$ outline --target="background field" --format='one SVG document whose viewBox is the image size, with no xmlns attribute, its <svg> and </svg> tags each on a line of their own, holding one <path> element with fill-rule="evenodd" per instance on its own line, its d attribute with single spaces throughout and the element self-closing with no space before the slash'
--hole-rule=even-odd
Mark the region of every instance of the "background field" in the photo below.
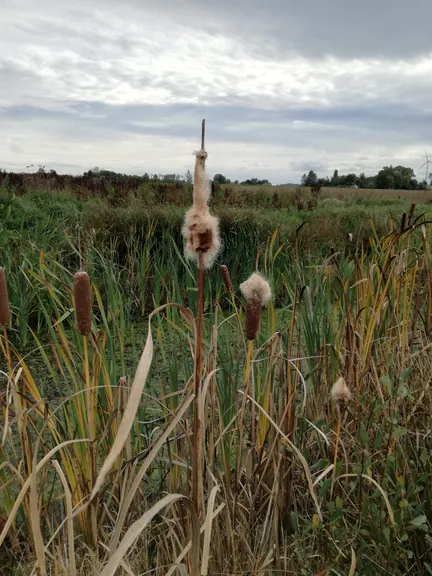
<svg viewBox="0 0 432 576">
<path fill-rule="evenodd" d="M 116 550 L 132 529 L 135 544 L 121 549 L 119 574 L 167 574 L 171 567 L 181 574 L 202 572 L 212 574 L 432 574 L 431 442 L 432 232 L 432 192 L 324 189 L 316 196 L 308 189 L 238 186 L 214 187 L 211 210 L 220 217 L 223 248 L 217 263 L 227 265 L 234 287 L 229 293 L 217 265 L 206 274 L 204 296 L 203 423 L 201 498 L 197 520 L 206 534 L 198 540 L 188 500 L 163 500 L 164 509 L 156 506 L 168 494 L 191 498 L 192 433 L 190 412 L 196 331 L 187 310 L 168 307 L 151 318 L 154 347 L 150 372 L 130 430 L 94 502 L 71 521 L 68 506 L 76 510 L 89 500 L 96 478 L 117 437 L 137 365 L 147 337 L 149 313 L 161 305 L 177 303 L 197 314 L 197 268 L 183 258 L 182 219 L 192 199 L 191 184 L 60 181 L 32 178 L 20 186 L 5 182 L 0 190 L 0 263 L 6 274 L 12 318 L 2 335 L 0 353 L 2 415 L 0 463 L 0 562 L 4 574 L 31 574 L 35 565 L 40 573 L 74 575 L 72 557 L 78 574 L 108 574 Z M 269 279 L 275 296 L 263 314 L 259 336 L 249 354 L 244 341 L 244 301 L 238 287 L 257 268 Z M 89 338 L 80 335 L 75 324 L 72 274 L 82 267 L 91 275 L 93 298 L 93 330 Z M 343 374 L 353 399 L 339 408 L 330 398 L 331 386 Z M 152 523 L 133 524 L 149 512 Z M 193 554 L 185 549 L 193 539 Z"/>
</svg>

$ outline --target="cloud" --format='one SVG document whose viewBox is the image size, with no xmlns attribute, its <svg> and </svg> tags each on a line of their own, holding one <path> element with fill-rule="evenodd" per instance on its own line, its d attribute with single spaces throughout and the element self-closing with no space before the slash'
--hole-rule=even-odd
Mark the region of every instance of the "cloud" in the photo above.
<svg viewBox="0 0 432 576">
<path fill-rule="evenodd" d="M 217 170 L 233 177 L 260 176 L 283 182 L 299 178 L 308 165 L 330 173 L 335 168 L 372 172 L 387 162 L 410 163 L 416 168 L 430 143 L 432 127 L 430 96 L 432 89 L 432 55 L 429 39 L 432 3 L 418 0 L 351 3 L 340 0 L 297 2 L 293 0 L 239 0 L 232 4 L 225 0 L 213 4 L 189 0 L 146 1 L 80 0 L 69 4 L 43 0 L 36 5 L 29 0 L 8 0 L 2 8 L 0 27 L 0 154 L 4 168 L 36 164 L 81 172 L 94 165 L 129 171 L 173 172 L 191 167 L 190 155 L 197 143 L 201 117 L 208 118 L 208 149 Z"/>
</svg>

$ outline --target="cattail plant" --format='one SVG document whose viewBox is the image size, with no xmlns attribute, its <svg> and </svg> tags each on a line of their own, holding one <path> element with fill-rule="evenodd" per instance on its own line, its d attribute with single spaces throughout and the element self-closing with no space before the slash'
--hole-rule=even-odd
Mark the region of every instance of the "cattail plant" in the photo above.
<svg viewBox="0 0 432 576">
<path fill-rule="evenodd" d="M 245 330 L 248 343 L 244 382 L 244 388 L 239 427 L 239 441 L 237 454 L 236 485 L 238 486 L 240 474 L 240 467 L 244 422 L 251 371 L 251 367 L 253 351 L 253 344 L 258 335 L 262 308 L 268 303 L 272 296 L 271 288 L 267 281 L 260 273 L 255 272 L 244 282 L 240 285 L 240 289 L 246 300 L 246 315 Z M 251 413 L 252 421 L 255 417 L 254 406 Z M 234 515 L 236 508 L 236 500 L 234 506 Z"/>
<path fill-rule="evenodd" d="M 336 404 L 337 414 L 336 435 L 334 455 L 333 466 L 334 464 L 333 473 L 333 479 L 331 492 L 333 492 L 334 483 L 336 471 L 337 458 L 341 427 L 341 422 L 342 412 L 351 398 L 351 393 L 344 379 L 341 375 L 333 385 L 330 394 L 331 400 Z"/>
<path fill-rule="evenodd" d="M 247 339 L 251 342 L 255 340 L 259 331 L 261 312 L 262 307 L 266 305 L 271 298 L 272 295 L 270 286 L 267 280 L 258 273 L 253 273 L 248 279 L 240 285 L 240 289 L 246 300 L 246 319 L 245 330 Z"/>
<path fill-rule="evenodd" d="M 96 439 L 96 428 L 95 409 L 97 401 L 91 380 L 90 371 L 88 337 L 91 337 L 92 329 L 92 312 L 91 285 L 89 275 L 84 271 L 79 271 L 74 274 L 73 285 L 76 319 L 78 330 L 83 337 L 84 359 L 84 377 L 86 389 L 86 400 L 87 422 L 89 437 L 91 441 L 88 453 L 88 461 L 87 465 L 91 475 L 91 485 L 93 488 L 96 478 L 96 453 L 94 443 Z M 91 531 L 94 545 L 97 545 L 96 525 L 97 511 L 97 504 L 93 501 L 91 505 Z"/>
<path fill-rule="evenodd" d="M 208 203 L 210 192 L 209 182 L 206 177 L 205 164 L 207 157 L 207 153 L 204 148 L 205 128 L 205 119 L 202 124 L 202 131 L 201 150 L 195 153 L 195 163 L 193 197 L 193 206 L 186 212 L 182 233 L 186 240 L 185 254 L 190 259 L 197 262 L 198 268 L 198 300 L 197 321 L 194 365 L 194 394 L 193 454 L 192 497 L 198 516 L 200 511 L 199 482 L 201 465 L 202 433 L 199 415 L 199 397 L 202 367 L 202 341 L 203 319 L 204 281 L 204 269 L 211 267 L 220 249 L 219 220 L 210 213 Z"/>
</svg>

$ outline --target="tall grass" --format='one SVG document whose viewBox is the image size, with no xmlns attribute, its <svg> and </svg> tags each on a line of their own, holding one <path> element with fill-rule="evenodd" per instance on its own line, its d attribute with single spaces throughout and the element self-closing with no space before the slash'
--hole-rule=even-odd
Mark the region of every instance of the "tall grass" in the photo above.
<svg viewBox="0 0 432 576">
<path fill-rule="evenodd" d="M 228 267 L 233 288 L 216 269 L 206 274 L 204 289 L 199 291 L 195 269 L 183 258 L 176 241 L 159 241 L 157 222 L 151 221 L 145 231 L 131 228 L 126 242 L 114 235 L 102 251 L 95 231 L 38 248 L 31 237 L 20 241 L 32 248 L 17 258 L 13 238 L 8 238 L 4 264 L 11 312 L 1 335 L 0 564 L 5 574 L 246 574 L 432 574 L 431 496 L 431 327 L 432 317 L 431 226 L 411 213 L 381 235 L 372 227 L 368 242 L 321 258 L 305 252 L 299 241 L 289 244 L 279 228 L 254 250 L 242 238 L 231 237 L 220 258 Z M 258 267 L 269 280 L 275 296 L 263 313 L 254 344 L 248 346 L 244 331 L 247 304 L 237 288 Z M 85 267 L 92 282 L 92 326 L 83 335 L 76 324 L 73 273 Z M 342 406 L 332 401 L 330 391 L 340 376 L 351 391 L 351 400 Z M 193 458 L 196 441 L 191 410 L 194 403 L 200 419 L 200 464 Z M 137 318 L 145 316 L 148 326 L 145 344 L 141 340 Z M 35 237 L 60 238 L 49 226 Z M 195 318 L 202 306 L 202 335 Z M 197 376 L 197 349 L 202 352 Z M 143 244 L 132 240 L 145 233 Z"/>
</svg>

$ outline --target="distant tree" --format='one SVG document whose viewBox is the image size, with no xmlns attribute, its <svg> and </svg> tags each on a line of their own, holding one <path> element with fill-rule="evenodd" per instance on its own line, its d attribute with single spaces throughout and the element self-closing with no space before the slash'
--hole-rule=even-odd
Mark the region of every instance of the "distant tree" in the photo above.
<svg viewBox="0 0 432 576">
<path fill-rule="evenodd" d="M 367 179 L 364 172 L 362 172 L 358 178 L 357 183 L 360 188 L 366 188 L 367 186 Z"/>
<path fill-rule="evenodd" d="M 339 185 L 339 174 L 337 169 L 335 169 L 330 183 L 331 186 L 335 186 L 335 187 Z"/>
<path fill-rule="evenodd" d="M 226 184 L 228 183 L 228 179 L 222 174 L 215 174 L 213 180 L 215 184 Z"/>
<path fill-rule="evenodd" d="M 329 187 L 331 182 L 329 178 L 327 177 L 325 178 L 319 178 L 317 181 L 317 186 L 318 184 L 320 188 L 325 187 Z"/>
<path fill-rule="evenodd" d="M 185 179 L 186 183 L 191 184 L 193 183 L 193 177 L 191 171 L 188 169 L 185 175 Z"/>
<path fill-rule="evenodd" d="M 240 183 L 243 185 L 271 185 L 271 183 L 270 181 L 266 179 L 262 179 L 262 180 L 255 178 L 251 178 L 253 179 L 248 179 Z"/>
<path fill-rule="evenodd" d="M 382 189 L 394 189 L 395 180 L 394 175 L 394 170 L 392 166 L 388 167 L 385 167 L 379 171 L 376 177 L 376 184 L 377 188 Z"/>
<path fill-rule="evenodd" d="M 351 174 L 347 174 L 345 178 L 345 185 L 348 186 L 352 186 L 356 184 L 357 184 L 357 175 L 354 173 L 349 173 Z"/>
<path fill-rule="evenodd" d="M 316 185 L 318 180 L 317 175 L 313 170 L 310 170 L 305 180 L 304 186 L 311 186 L 309 187 Z"/>
</svg>

